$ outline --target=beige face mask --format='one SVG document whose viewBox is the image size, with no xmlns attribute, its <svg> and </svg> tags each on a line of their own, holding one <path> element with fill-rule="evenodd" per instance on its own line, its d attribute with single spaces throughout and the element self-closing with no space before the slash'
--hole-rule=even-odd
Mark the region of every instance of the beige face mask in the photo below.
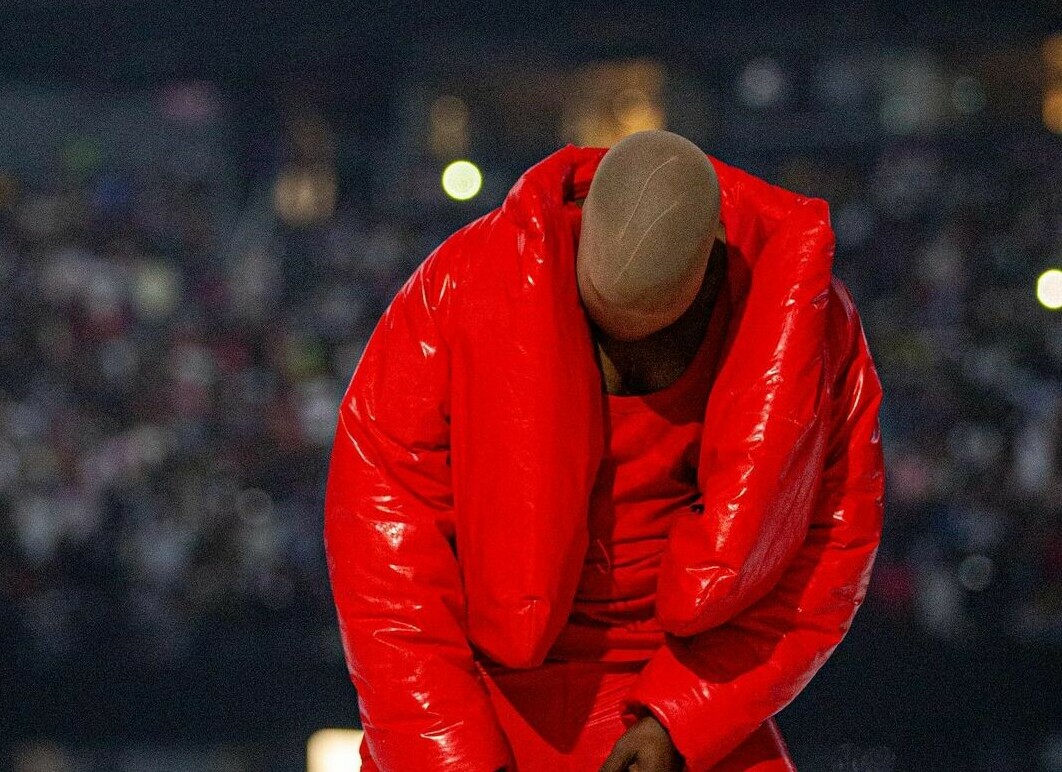
<svg viewBox="0 0 1062 772">
<path fill-rule="evenodd" d="M 610 337 L 627 341 L 641 339 L 675 322 L 691 304 L 700 289 L 719 224 L 720 198 L 718 178 L 704 152 L 684 137 L 659 129 L 630 134 L 608 150 L 597 167 L 583 206 L 576 270 L 580 295 L 591 319 Z"/>
</svg>

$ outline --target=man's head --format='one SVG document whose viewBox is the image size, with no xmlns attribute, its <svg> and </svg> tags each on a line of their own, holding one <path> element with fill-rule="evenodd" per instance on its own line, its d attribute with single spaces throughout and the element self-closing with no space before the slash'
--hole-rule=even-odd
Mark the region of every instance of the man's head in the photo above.
<svg viewBox="0 0 1062 772">
<path fill-rule="evenodd" d="M 684 137 L 660 129 L 629 134 L 606 152 L 596 170 L 582 209 L 582 222 L 576 266 L 579 292 L 593 322 L 609 336 L 622 340 L 637 340 L 676 322 L 699 292 L 719 224 L 720 194 L 717 176 L 705 153 Z"/>
</svg>

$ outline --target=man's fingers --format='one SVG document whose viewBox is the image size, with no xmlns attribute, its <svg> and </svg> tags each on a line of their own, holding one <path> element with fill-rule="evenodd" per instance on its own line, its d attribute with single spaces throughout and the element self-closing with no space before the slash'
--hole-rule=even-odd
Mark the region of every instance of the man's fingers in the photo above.
<svg viewBox="0 0 1062 772">
<path fill-rule="evenodd" d="M 628 765 L 634 758 L 636 754 L 633 748 L 629 748 L 622 738 L 613 747 L 611 752 L 599 770 L 599 772 L 628 772 Z"/>
</svg>

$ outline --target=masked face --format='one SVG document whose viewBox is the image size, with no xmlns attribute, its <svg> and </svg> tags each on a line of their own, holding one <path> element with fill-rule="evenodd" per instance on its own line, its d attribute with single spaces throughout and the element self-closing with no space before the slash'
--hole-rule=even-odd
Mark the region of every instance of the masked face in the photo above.
<svg viewBox="0 0 1062 772">
<path fill-rule="evenodd" d="M 619 340 L 638 340 L 673 323 L 688 308 L 701 287 L 711 249 L 719 229 L 720 194 L 717 176 L 704 152 L 687 139 L 667 131 L 643 131 L 625 137 L 603 156 L 582 206 L 582 219 L 576 267 L 579 292 L 591 319 L 608 335 Z"/>
</svg>

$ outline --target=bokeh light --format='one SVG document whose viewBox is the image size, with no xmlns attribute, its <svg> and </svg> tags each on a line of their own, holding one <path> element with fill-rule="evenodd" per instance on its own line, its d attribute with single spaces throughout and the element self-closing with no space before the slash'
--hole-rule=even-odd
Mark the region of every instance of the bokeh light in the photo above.
<svg viewBox="0 0 1062 772">
<path fill-rule="evenodd" d="M 738 86 L 740 97 L 744 103 L 754 108 L 766 108 L 782 99 L 788 87 L 787 77 L 780 64 L 770 57 L 763 57 L 752 61 L 744 69 L 739 79 Z"/>
<path fill-rule="evenodd" d="M 1043 100 L 1042 116 L 1044 125 L 1048 130 L 1056 134 L 1062 134 L 1062 87 L 1054 87 L 1045 92 Z"/>
<path fill-rule="evenodd" d="M 1056 269 L 1049 269 L 1041 274 L 1037 282 L 1037 297 L 1042 306 L 1051 310 L 1057 310 L 1062 309 L 1062 270 Z"/>
<path fill-rule="evenodd" d="M 1050 131 L 1057 134 L 1062 134 L 1062 34 L 1056 34 L 1046 39 L 1043 45 L 1042 54 L 1044 69 L 1044 77 L 1042 107 L 1042 118 L 1044 126 Z"/>
<path fill-rule="evenodd" d="M 476 165 L 466 160 L 459 160 L 451 163 L 445 168 L 442 174 L 441 182 L 444 192 L 453 199 L 463 201 L 473 198 L 480 192 L 482 185 L 482 174 Z"/>
<path fill-rule="evenodd" d="M 307 772 L 356 772 L 361 769 L 359 750 L 363 732 L 355 729 L 324 729 L 314 733 L 307 742 Z"/>
<path fill-rule="evenodd" d="M 564 87 L 562 122 L 560 134 L 562 140 L 585 146 L 609 147 L 629 134 L 639 131 L 665 128 L 666 114 L 664 99 L 668 83 L 666 70 L 662 63 L 653 59 L 645 58 L 591 63 L 576 69 Z"/>
<path fill-rule="evenodd" d="M 274 206 L 277 215 L 287 224 L 297 227 L 303 227 L 326 219 L 332 215 L 335 208 L 337 193 L 337 182 L 334 174 L 330 169 L 319 167 L 302 167 L 293 164 L 282 170 L 275 183 L 273 192 Z"/>
</svg>

